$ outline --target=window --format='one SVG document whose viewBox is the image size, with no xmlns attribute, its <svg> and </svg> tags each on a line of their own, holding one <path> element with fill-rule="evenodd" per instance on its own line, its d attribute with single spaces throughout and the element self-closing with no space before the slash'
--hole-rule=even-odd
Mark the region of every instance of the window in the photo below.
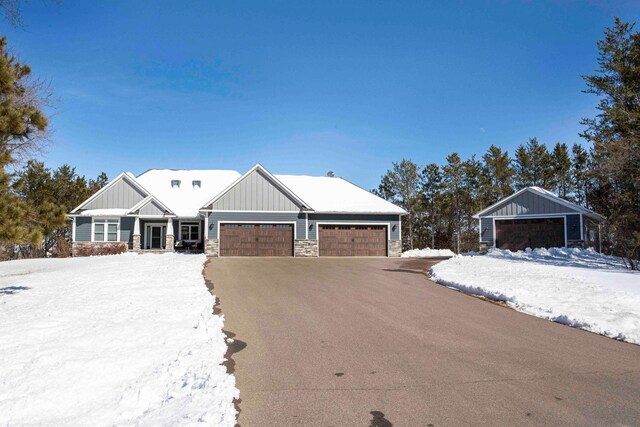
<svg viewBox="0 0 640 427">
<path fill-rule="evenodd" d="M 201 181 L 199 180 L 193 180 L 192 183 L 193 188 L 201 188 Z"/>
<path fill-rule="evenodd" d="M 119 219 L 93 219 L 93 242 L 117 242 L 119 239 Z"/>
<path fill-rule="evenodd" d="M 180 240 L 190 242 L 196 242 L 200 241 L 200 224 L 196 222 L 197 223 L 181 223 L 180 230 Z"/>
<path fill-rule="evenodd" d="M 171 180 L 171 187 L 174 188 L 179 188 L 181 183 L 181 181 L 179 180 Z"/>
</svg>

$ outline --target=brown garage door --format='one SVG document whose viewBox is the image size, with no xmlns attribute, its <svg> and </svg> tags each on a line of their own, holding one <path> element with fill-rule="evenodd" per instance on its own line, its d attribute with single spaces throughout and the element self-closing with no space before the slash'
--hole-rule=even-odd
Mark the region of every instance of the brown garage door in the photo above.
<svg viewBox="0 0 640 427">
<path fill-rule="evenodd" d="M 382 225 L 320 225 L 319 230 L 319 256 L 387 256 L 387 227 Z"/>
<path fill-rule="evenodd" d="M 561 247 L 565 246 L 564 233 L 564 218 L 546 218 L 542 219 L 525 219 L 503 220 L 496 220 L 496 247 L 503 249 L 508 249 L 513 251 L 522 250 L 528 247 L 533 248 L 540 248 Z"/>
<path fill-rule="evenodd" d="M 289 224 L 220 224 L 220 256 L 293 256 L 293 225 Z"/>
</svg>

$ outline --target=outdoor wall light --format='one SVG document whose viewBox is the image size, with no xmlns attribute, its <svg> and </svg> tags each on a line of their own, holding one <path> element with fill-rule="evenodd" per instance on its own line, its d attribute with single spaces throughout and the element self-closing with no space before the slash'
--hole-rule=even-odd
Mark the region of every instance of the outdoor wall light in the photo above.
<svg viewBox="0 0 640 427">
<path fill-rule="evenodd" d="M 309 230 L 312 230 L 313 228 L 313 224 L 310 224 L 309 226 Z"/>
<path fill-rule="evenodd" d="M 397 227 L 395 224 L 392 226 L 392 231 L 395 231 Z"/>
</svg>

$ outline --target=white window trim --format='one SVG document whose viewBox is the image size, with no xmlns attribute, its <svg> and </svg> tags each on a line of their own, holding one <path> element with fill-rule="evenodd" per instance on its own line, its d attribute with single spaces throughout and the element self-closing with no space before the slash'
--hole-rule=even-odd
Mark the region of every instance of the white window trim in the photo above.
<svg viewBox="0 0 640 427">
<path fill-rule="evenodd" d="M 121 242 L 121 217 L 92 217 L 91 228 L 91 242 L 105 242 L 110 243 L 117 242 Z M 108 227 L 106 226 L 109 220 L 114 221 L 112 220 L 117 220 L 117 241 L 108 241 Z M 96 219 L 102 223 L 103 220 L 105 226 L 104 230 L 104 240 L 100 241 L 95 241 L 95 223 Z"/>
<path fill-rule="evenodd" d="M 177 240 L 192 243 L 200 243 L 202 242 L 201 235 L 202 231 L 202 227 L 201 220 L 197 219 L 193 219 L 195 220 L 180 220 L 178 221 L 179 225 L 178 226 L 178 235 L 179 239 Z M 196 240 L 182 240 L 182 228 L 183 222 L 186 223 L 192 223 L 187 225 L 190 227 L 197 225 L 194 223 L 197 223 L 198 231 L 198 239 Z M 191 235 L 191 233 L 188 234 Z"/>
</svg>

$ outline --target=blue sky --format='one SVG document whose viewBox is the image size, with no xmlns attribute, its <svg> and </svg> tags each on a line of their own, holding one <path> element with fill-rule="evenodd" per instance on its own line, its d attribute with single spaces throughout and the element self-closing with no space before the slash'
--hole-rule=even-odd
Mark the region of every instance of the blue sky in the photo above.
<svg viewBox="0 0 640 427">
<path fill-rule="evenodd" d="M 579 142 L 580 118 L 593 115 L 597 97 L 581 93 L 585 86 L 579 75 L 594 72 L 597 55 L 596 42 L 617 15 L 628 21 L 638 21 L 640 7 L 625 1 L 452 1 L 444 2 L 406 1 L 121 1 L 97 2 L 64 0 L 61 5 L 46 1 L 28 1 L 23 8 L 26 29 L 12 29 L 3 19 L 0 23 L 12 49 L 30 66 L 37 77 L 51 82 L 57 101 L 51 120 L 53 139 L 43 159 L 51 168 L 67 162 L 91 178 L 104 170 L 111 178 L 125 170 L 138 174 L 149 168 L 218 168 L 245 171 L 258 161 L 274 173 L 323 175 L 330 169 L 366 188 L 374 188 L 394 160 L 409 158 L 422 165 L 432 162 L 440 163 L 454 150 L 464 157 L 484 153 L 492 143 L 512 151 L 533 135 L 546 144 Z"/>
</svg>

